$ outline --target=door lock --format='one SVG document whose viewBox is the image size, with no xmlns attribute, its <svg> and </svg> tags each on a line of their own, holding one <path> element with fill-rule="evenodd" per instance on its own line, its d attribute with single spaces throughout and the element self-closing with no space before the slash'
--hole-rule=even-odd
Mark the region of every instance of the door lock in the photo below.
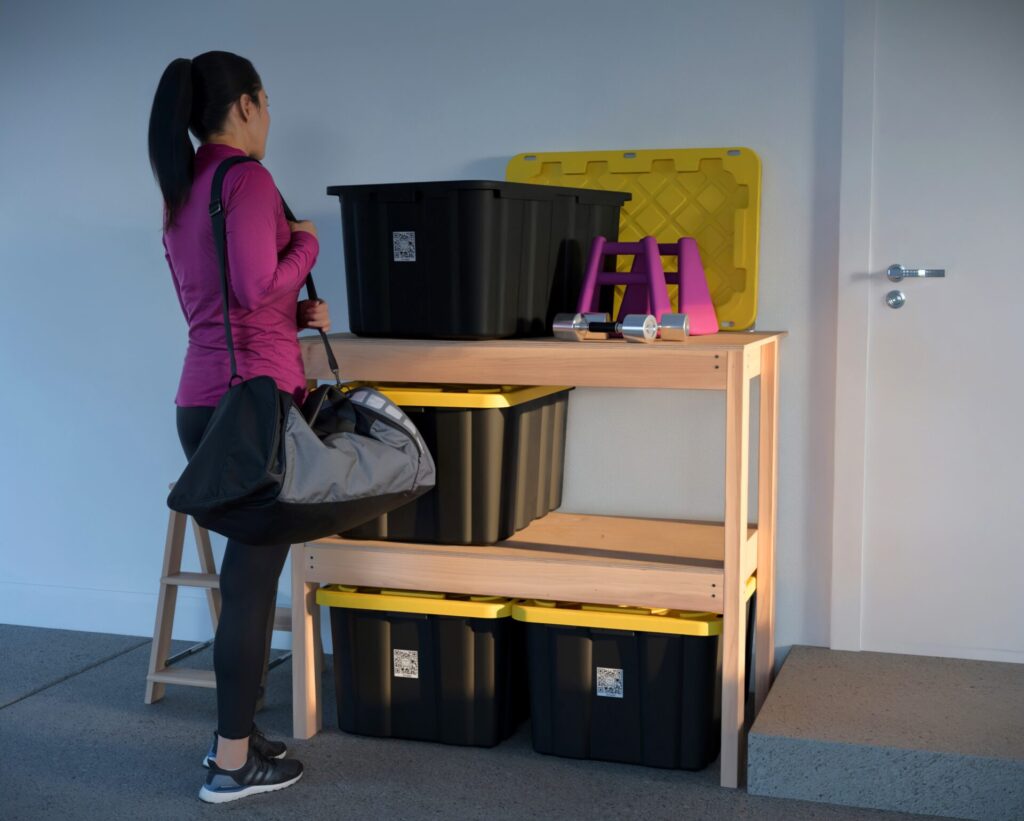
<svg viewBox="0 0 1024 821">
<path fill-rule="evenodd" d="M 892 290 L 886 296 L 886 302 L 889 307 L 893 309 L 899 309 L 906 303 L 906 295 L 902 291 L 896 290 Z"/>
</svg>

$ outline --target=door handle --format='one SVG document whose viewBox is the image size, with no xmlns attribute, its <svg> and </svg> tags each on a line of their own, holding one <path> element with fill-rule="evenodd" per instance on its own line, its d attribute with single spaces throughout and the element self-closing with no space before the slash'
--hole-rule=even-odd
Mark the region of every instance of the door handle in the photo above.
<svg viewBox="0 0 1024 821">
<path fill-rule="evenodd" d="M 890 281 L 895 282 L 899 282 L 906 278 L 945 278 L 945 269 L 927 269 L 923 268 L 915 269 L 908 268 L 899 264 L 892 264 L 887 270 L 887 275 Z"/>
</svg>

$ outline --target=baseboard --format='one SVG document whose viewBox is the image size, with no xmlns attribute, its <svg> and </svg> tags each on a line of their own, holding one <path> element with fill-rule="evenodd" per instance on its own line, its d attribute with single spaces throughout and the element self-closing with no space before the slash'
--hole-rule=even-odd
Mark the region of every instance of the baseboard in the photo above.
<svg viewBox="0 0 1024 821">
<path fill-rule="evenodd" d="M 922 643 L 875 641 L 868 646 L 867 641 L 861 650 L 894 654 L 969 660 L 1014 663 L 1024 663 L 1024 652 L 993 647 L 963 646 L 954 646 Z"/>
<path fill-rule="evenodd" d="M 43 584 L 0 582 L 0 623 L 26 626 L 105 633 L 152 638 L 155 622 L 158 592 L 145 593 Z M 211 638 L 213 633 L 205 591 L 194 588 L 181 588 L 178 593 L 172 639 L 197 643 Z M 291 634 L 274 632 L 272 647 L 278 650 L 291 650 Z M 322 621 L 325 651 L 330 651 L 329 623 L 324 612 Z M 291 606 L 282 594 L 279 598 L 279 606 Z"/>
</svg>

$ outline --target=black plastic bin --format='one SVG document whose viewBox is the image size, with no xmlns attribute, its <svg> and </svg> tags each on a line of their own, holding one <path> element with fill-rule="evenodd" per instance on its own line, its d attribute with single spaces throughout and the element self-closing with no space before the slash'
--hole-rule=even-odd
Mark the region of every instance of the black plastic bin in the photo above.
<svg viewBox="0 0 1024 821">
<path fill-rule="evenodd" d="M 617 240 L 621 205 L 631 198 L 625 193 L 508 182 L 462 181 L 330 186 L 326 193 L 340 197 L 350 328 L 361 336 L 479 339 L 550 335 L 554 314 L 575 309 L 590 245 L 597 235 Z"/>
<path fill-rule="evenodd" d="M 436 464 L 436 487 L 416 500 L 342 535 L 352 539 L 488 545 L 504 539 L 561 505 L 569 387 L 496 387 L 492 388 L 374 385 L 405 411 L 419 430 Z"/>
<path fill-rule="evenodd" d="M 700 770 L 717 758 L 720 742 L 721 615 L 545 602 L 522 602 L 513 607 L 513 617 L 526 625 L 533 743 L 535 751 L 563 757 L 602 760 L 674 769 Z"/>
<path fill-rule="evenodd" d="M 318 589 L 316 603 L 329 606 L 334 658 L 334 677 L 340 730 L 354 734 L 420 740 L 467 746 L 493 746 L 512 734 L 528 713 L 521 627 L 510 618 L 511 602 L 506 599 L 358 588 L 335 585 Z"/>
</svg>

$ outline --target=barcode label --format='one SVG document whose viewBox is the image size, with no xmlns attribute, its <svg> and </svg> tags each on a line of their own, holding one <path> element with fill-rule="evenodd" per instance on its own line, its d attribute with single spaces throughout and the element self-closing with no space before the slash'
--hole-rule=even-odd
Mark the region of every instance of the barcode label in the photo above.
<svg viewBox="0 0 1024 821">
<path fill-rule="evenodd" d="M 415 232 L 411 231 L 395 231 L 393 234 L 393 258 L 395 262 L 416 262 L 416 241 Z"/>
<path fill-rule="evenodd" d="M 612 668 L 596 667 L 596 693 L 598 697 L 624 698 L 623 685 L 623 670 L 619 668 Z"/>
<path fill-rule="evenodd" d="M 419 675 L 418 668 L 418 652 L 413 650 L 393 649 L 393 676 L 399 678 L 407 678 L 418 679 Z"/>
</svg>

